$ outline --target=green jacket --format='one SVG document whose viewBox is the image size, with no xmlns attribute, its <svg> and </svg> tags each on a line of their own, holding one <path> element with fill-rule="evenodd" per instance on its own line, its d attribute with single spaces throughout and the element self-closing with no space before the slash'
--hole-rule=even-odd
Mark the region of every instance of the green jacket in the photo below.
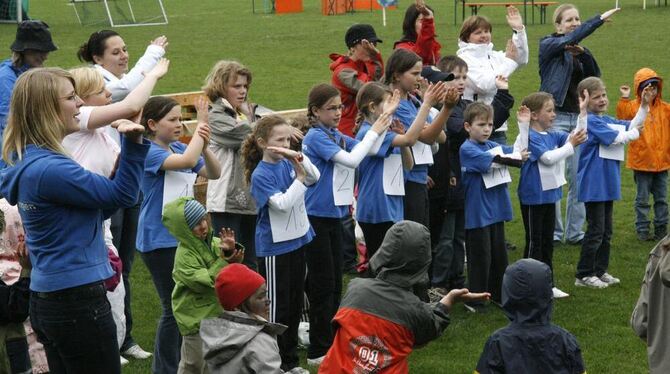
<svg viewBox="0 0 670 374">
<path fill-rule="evenodd" d="M 214 283 L 219 271 L 228 263 L 220 257 L 220 238 L 214 237 L 212 228 L 210 226 L 206 241 L 198 239 L 188 227 L 184 214 L 185 202 L 194 198 L 188 197 L 181 197 L 165 205 L 162 222 L 167 229 L 179 242 L 176 253 L 172 275 L 175 285 L 172 295 L 172 309 L 181 335 L 190 335 L 198 333 L 201 319 L 217 317 L 223 310 L 218 301 L 214 288 Z"/>
</svg>

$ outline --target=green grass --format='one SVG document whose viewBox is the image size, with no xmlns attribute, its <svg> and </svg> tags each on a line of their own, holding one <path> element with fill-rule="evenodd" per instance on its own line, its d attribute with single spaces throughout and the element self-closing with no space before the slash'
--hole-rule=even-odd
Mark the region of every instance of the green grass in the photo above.
<svg viewBox="0 0 670 374">
<path fill-rule="evenodd" d="M 382 55 L 389 56 L 394 40 L 399 38 L 403 11 L 388 11 L 388 27 L 381 26 L 381 12 L 359 12 L 355 14 L 327 17 L 320 15 L 320 1 L 304 0 L 304 13 L 285 15 L 252 14 L 250 1 L 216 0 L 189 1 L 164 0 L 170 23 L 165 26 L 118 28 L 129 47 L 133 62 L 142 53 L 148 41 L 160 34 L 166 34 L 170 41 L 168 56 L 172 61 L 170 73 L 157 85 L 157 94 L 198 90 L 211 66 L 219 59 L 237 59 L 250 67 L 254 74 L 251 96 L 253 100 L 275 109 L 304 108 L 308 90 L 313 84 L 330 81 L 328 53 L 344 51 L 343 35 L 347 27 L 356 22 L 372 23 L 385 43 L 381 44 Z M 588 370 L 592 373 L 643 373 L 647 371 L 645 347 L 628 326 L 629 317 L 636 301 L 648 253 L 652 244 L 639 242 L 635 239 L 633 201 L 635 190 L 630 170 L 622 168 L 623 200 L 615 203 L 615 224 L 610 271 L 622 280 L 622 285 L 599 291 L 577 289 L 572 285 L 580 248 L 573 246 L 556 247 L 554 262 L 557 284 L 572 296 L 555 303 L 553 321 L 577 335 Z M 642 66 L 652 67 L 662 76 L 670 76 L 670 29 L 666 21 L 670 18 L 670 8 L 650 6 L 645 12 L 641 8 L 642 0 L 621 0 L 623 11 L 584 42 L 597 58 L 610 91 L 612 113 L 619 93 L 616 88 L 622 84 L 632 84 L 633 73 Z M 482 315 L 467 315 L 460 306 L 453 313 L 452 324 L 441 338 L 414 353 L 410 358 L 411 371 L 419 373 L 463 373 L 472 372 L 487 336 L 507 323 L 500 311 Z M 30 16 L 48 21 L 60 50 L 50 55 L 47 65 L 68 68 L 80 64 L 75 56 L 78 47 L 91 33 L 104 25 L 80 27 L 67 1 L 35 0 L 31 2 Z M 146 349 L 151 350 L 160 308 L 150 277 L 138 255 L 132 274 L 134 309 L 134 338 Z M 517 71 L 510 80 L 511 90 L 519 103 L 523 96 L 539 88 L 537 61 L 538 38 L 553 31 L 551 25 L 528 25 L 530 60 L 528 66 Z M 453 4 L 450 0 L 428 1 L 434 7 L 443 56 L 455 52 L 458 27 L 453 25 Z M 515 191 L 519 175 L 514 173 L 511 187 L 515 219 L 506 225 L 508 238 L 520 248 L 523 244 L 523 230 Z M 504 20 L 504 8 L 482 8 L 481 13 L 490 17 L 494 25 L 494 43 L 501 48 L 510 34 Z M 585 19 L 614 5 L 614 1 L 594 0 L 574 0 Z M 15 26 L 0 25 L 0 46 L 8 46 L 13 41 Z M 150 363 L 134 361 L 124 369 L 124 373 L 145 373 L 150 371 Z M 510 253 L 511 262 L 521 256 L 521 250 Z M 401 0 L 401 10 L 409 4 L 409 0 Z M 515 136 L 513 128 L 508 135 L 511 140 Z"/>
</svg>

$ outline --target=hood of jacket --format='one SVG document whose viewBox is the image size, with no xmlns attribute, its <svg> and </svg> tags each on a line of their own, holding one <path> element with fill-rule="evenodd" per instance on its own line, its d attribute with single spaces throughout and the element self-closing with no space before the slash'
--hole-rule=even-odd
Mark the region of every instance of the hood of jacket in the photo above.
<svg viewBox="0 0 670 374">
<path fill-rule="evenodd" d="M 200 336 L 203 341 L 203 353 L 205 360 L 216 356 L 218 362 L 225 362 L 229 361 L 234 357 L 253 339 L 260 333 L 264 332 L 275 337 L 281 334 L 286 330 L 286 326 L 256 319 L 246 313 L 239 311 L 224 311 L 219 318 L 206 319 L 201 322 L 200 329 Z"/>
<path fill-rule="evenodd" d="M 404 220 L 394 224 L 387 232 L 381 245 L 369 262 L 372 271 L 376 274 L 376 278 L 406 289 L 410 288 L 416 284 L 423 282 L 427 283 L 428 277 L 427 271 L 431 260 L 430 234 L 426 227 L 418 223 Z"/>
<path fill-rule="evenodd" d="M 644 82 L 650 79 L 655 78 L 659 80 L 658 89 L 658 93 L 655 99 L 654 98 L 654 103 L 658 102 L 662 97 L 662 93 L 663 79 L 653 70 L 649 68 L 642 68 L 637 71 L 634 77 L 634 91 L 638 99 L 642 98 L 641 97 L 641 92 L 640 85 Z"/>
<path fill-rule="evenodd" d="M 459 40 L 458 44 L 459 48 L 456 55 L 460 56 L 463 54 L 470 54 L 477 58 L 482 58 L 488 55 L 492 51 L 494 46 L 493 43 L 483 44 L 470 43 Z"/>
<path fill-rule="evenodd" d="M 552 291 L 553 284 L 551 271 L 547 265 L 534 259 L 522 259 L 509 266 L 505 271 L 502 288 L 502 307 L 507 317 L 514 324 L 535 324 L 548 325 L 551 320 L 553 300 Z"/>
<path fill-rule="evenodd" d="M 192 230 L 188 226 L 184 212 L 186 201 L 195 199 L 192 197 L 181 197 L 165 205 L 163 212 L 162 221 L 163 225 L 167 228 L 171 235 L 175 237 L 180 244 L 193 248 L 199 245 L 207 245 L 208 248 L 211 244 L 213 232 L 211 225 L 209 225 L 207 237 L 204 242 L 193 234 Z"/>
<path fill-rule="evenodd" d="M 20 183 L 19 183 L 22 175 L 27 167 L 36 161 L 44 158 L 45 157 L 54 157 L 54 153 L 45 149 L 32 145 L 28 145 L 24 151 L 22 160 L 15 160 L 15 164 L 11 166 L 5 164 L 4 160 L 0 160 L 0 164 L 3 168 L 0 172 L 0 193 L 11 205 L 15 205 L 18 203 Z"/>
<path fill-rule="evenodd" d="M 356 61 L 352 60 L 349 56 L 336 53 L 330 53 L 329 58 L 333 61 L 329 66 L 329 67 L 331 71 L 335 71 L 340 65 L 351 65 L 356 63 Z"/>
</svg>

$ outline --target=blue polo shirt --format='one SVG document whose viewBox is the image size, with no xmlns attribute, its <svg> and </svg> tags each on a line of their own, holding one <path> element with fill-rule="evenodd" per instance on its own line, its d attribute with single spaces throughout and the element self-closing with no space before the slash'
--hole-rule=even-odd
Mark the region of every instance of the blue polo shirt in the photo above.
<svg viewBox="0 0 670 374">
<path fill-rule="evenodd" d="M 406 131 L 410 128 L 415 119 L 418 114 L 421 103 L 419 100 L 411 96 L 408 97 L 410 98 L 401 100 L 399 105 L 395 113 L 394 118 L 399 120 L 403 125 Z M 425 164 L 423 165 L 416 165 L 408 172 L 406 172 L 406 180 L 422 184 L 427 184 L 428 170 L 429 165 Z M 433 118 L 429 115 L 426 121 L 431 124 Z"/>
<path fill-rule="evenodd" d="M 528 159 L 523 165 L 521 169 L 520 179 L 518 189 L 518 194 L 521 204 L 526 205 L 537 205 L 554 203 L 562 198 L 562 187 L 549 190 L 543 191 L 541 181 L 539 169 L 540 158 L 544 153 L 563 146 L 567 140 L 568 134 L 561 131 L 538 132 L 531 128 L 529 132 L 529 141 L 528 150 L 530 154 Z"/>
</svg>

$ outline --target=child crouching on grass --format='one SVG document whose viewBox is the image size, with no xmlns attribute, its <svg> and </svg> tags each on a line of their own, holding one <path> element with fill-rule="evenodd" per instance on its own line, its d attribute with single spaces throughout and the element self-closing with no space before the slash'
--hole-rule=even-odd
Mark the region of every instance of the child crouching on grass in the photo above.
<svg viewBox="0 0 670 374">
<path fill-rule="evenodd" d="M 580 104 L 580 117 L 587 116 L 587 130 L 588 139 L 581 148 L 577 177 L 580 188 L 578 200 L 585 203 L 587 228 L 582 245 L 580 257 L 577 267 L 575 285 L 585 287 L 600 289 L 620 283 L 620 279 L 614 277 L 607 272 L 608 268 L 613 224 L 613 202 L 621 198 L 620 162 L 624 159 L 624 144 L 639 138 L 648 111 L 651 94 L 651 86 L 647 86 L 641 93 L 641 104 L 635 118 L 631 121 L 618 120 L 606 115 L 609 103 L 604 82 L 596 77 L 590 77 L 581 81 L 578 86 L 578 91 L 584 104 Z"/>
<path fill-rule="evenodd" d="M 229 263 L 241 262 L 244 255 L 244 248 L 235 242 L 235 233 L 229 229 L 222 229 L 219 238 L 215 237 L 208 221 L 205 207 L 191 197 L 181 197 L 165 205 L 162 223 L 179 242 L 175 257 L 174 268 L 172 274 L 175 284 L 172 294 L 172 310 L 182 337 L 181 356 L 178 373 L 186 373 L 201 374 L 205 368 L 202 351 L 202 342 L 198 333 L 201 320 L 217 316 L 221 310 L 214 292 L 214 283 L 218 272 Z"/>
</svg>

